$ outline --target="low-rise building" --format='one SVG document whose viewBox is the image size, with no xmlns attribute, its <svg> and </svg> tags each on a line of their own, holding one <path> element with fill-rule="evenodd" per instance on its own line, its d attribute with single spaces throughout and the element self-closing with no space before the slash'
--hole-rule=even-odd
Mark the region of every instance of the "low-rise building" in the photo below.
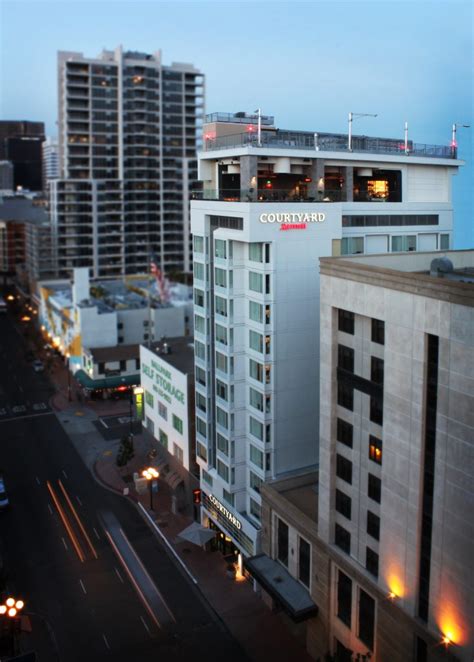
<svg viewBox="0 0 474 662">
<path fill-rule="evenodd" d="M 140 349 L 139 344 L 110 347 L 83 348 L 83 368 L 75 373 L 76 380 L 85 388 L 91 391 L 101 391 L 106 392 L 111 389 L 125 390 L 126 387 L 140 384 Z"/>
</svg>

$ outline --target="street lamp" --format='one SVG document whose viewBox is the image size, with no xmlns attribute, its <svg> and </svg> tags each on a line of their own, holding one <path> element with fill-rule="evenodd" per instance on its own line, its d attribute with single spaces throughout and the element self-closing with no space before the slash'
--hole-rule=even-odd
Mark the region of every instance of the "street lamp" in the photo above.
<svg viewBox="0 0 474 662">
<path fill-rule="evenodd" d="M 377 117 L 377 114 L 361 113 L 357 113 L 349 112 L 348 119 L 348 125 L 349 123 L 348 132 L 348 151 L 352 151 L 352 124 L 354 119 L 358 119 L 362 117 Z"/>
<path fill-rule="evenodd" d="M 12 627 L 11 634 L 12 632 L 13 646 L 13 654 L 16 655 L 16 633 L 14 625 L 15 623 L 15 619 L 23 609 L 25 605 L 24 600 L 19 600 L 11 596 L 7 598 L 4 604 L 0 604 L 0 616 L 7 616 Z"/>
<path fill-rule="evenodd" d="M 259 108 L 253 111 L 257 113 L 257 146 L 261 148 L 261 109 Z"/>
<path fill-rule="evenodd" d="M 459 123 L 453 123 L 452 128 L 452 134 L 451 147 L 454 155 L 456 154 L 457 146 L 457 128 L 470 128 L 470 125 L 463 124 Z"/>
<path fill-rule="evenodd" d="M 158 479 L 160 474 L 154 467 L 149 467 L 142 471 L 142 476 L 147 479 L 149 485 L 150 499 L 150 510 L 153 510 L 153 481 Z"/>
<path fill-rule="evenodd" d="M 71 386 L 70 362 L 70 354 L 68 351 L 66 354 L 66 362 L 68 378 L 68 401 L 70 402 L 72 401 Z"/>
</svg>

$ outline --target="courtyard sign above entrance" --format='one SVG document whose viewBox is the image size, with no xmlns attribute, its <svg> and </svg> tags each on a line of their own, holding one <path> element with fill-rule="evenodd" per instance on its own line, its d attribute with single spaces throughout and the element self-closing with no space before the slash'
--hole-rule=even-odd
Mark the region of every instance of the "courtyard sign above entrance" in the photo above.
<svg viewBox="0 0 474 662">
<path fill-rule="evenodd" d="M 293 213 L 262 213 L 259 218 L 261 223 L 276 223 L 288 225 L 299 225 L 309 223 L 320 223 L 325 221 L 325 213 L 315 213 L 295 212 Z"/>
</svg>

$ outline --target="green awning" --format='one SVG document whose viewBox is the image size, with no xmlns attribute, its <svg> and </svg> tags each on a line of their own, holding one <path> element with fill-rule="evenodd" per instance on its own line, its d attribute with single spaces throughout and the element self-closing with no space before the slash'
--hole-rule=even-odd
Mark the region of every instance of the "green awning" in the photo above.
<svg viewBox="0 0 474 662">
<path fill-rule="evenodd" d="M 133 375 L 104 377 L 99 379 L 92 379 L 84 370 L 80 369 L 74 373 L 74 378 L 84 387 L 91 390 L 98 389 L 117 388 L 115 387 L 123 386 L 140 385 L 140 374 Z"/>
</svg>

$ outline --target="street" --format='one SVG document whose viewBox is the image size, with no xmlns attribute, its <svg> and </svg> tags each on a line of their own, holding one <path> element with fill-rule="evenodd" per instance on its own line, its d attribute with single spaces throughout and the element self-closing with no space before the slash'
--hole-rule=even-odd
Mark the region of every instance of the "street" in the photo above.
<svg viewBox="0 0 474 662">
<path fill-rule="evenodd" d="M 52 390 L 46 374 L 35 374 L 24 358 L 26 347 L 10 316 L 2 315 L 0 322 L 0 473 L 4 477 L 11 506 L 0 514 L 1 539 L 7 565 L 9 589 L 25 601 L 25 612 L 36 614 L 50 627 L 50 646 L 37 652 L 40 662 L 53 662 L 56 658 L 64 662 L 112 660 L 120 662 L 157 660 L 198 660 L 206 658 L 212 648 L 227 660 L 245 660 L 246 656 L 208 604 L 152 532 L 131 502 L 104 489 L 96 483 L 48 405 Z"/>
</svg>

